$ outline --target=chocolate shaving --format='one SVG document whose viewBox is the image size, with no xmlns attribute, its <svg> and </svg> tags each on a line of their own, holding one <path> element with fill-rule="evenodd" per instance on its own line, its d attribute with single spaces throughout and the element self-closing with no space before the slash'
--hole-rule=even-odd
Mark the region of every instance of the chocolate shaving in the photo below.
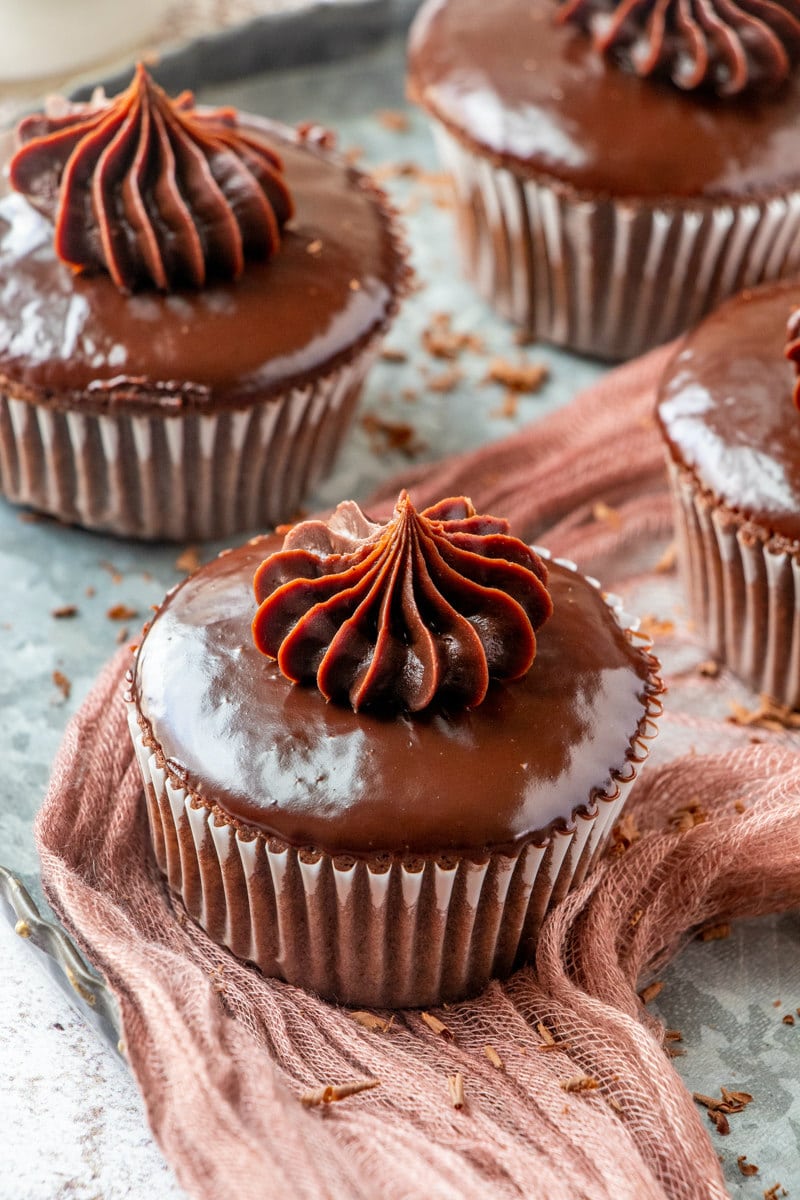
<svg viewBox="0 0 800 1200">
<path fill-rule="evenodd" d="M 453 1075 L 448 1075 L 448 1084 L 451 1101 L 453 1108 L 459 1111 L 463 1109 L 465 1104 L 464 1081 L 462 1072 L 458 1072 Z"/>
<path fill-rule="evenodd" d="M 114 621 L 122 621 L 135 619 L 138 615 L 138 610 L 121 603 L 111 607 L 106 614 L 108 619 Z"/>
<path fill-rule="evenodd" d="M 664 1033 L 664 1037 L 666 1041 L 682 1041 L 682 1035 L 681 1031 L 673 1029 L 666 1029 Z"/>
<path fill-rule="evenodd" d="M 544 1043 L 549 1046 L 553 1046 L 556 1044 L 553 1035 L 549 1029 L 545 1026 L 543 1022 L 537 1022 L 537 1030 Z"/>
<path fill-rule="evenodd" d="M 664 981 L 654 981 L 648 985 L 638 993 L 641 1002 L 645 1005 L 657 997 L 663 989 L 664 985 Z"/>
<path fill-rule="evenodd" d="M 425 1025 L 436 1035 L 441 1037 L 448 1041 L 452 1041 L 454 1035 L 448 1026 L 432 1014 L 422 1011 L 420 1016 Z"/>
<path fill-rule="evenodd" d="M 408 359 L 408 354 L 403 349 L 395 347 L 384 346 L 380 352 L 380 357 L 383 361 L 395 364 L 405 363 Z"/>
<path fill-rule="evenodd" d="M 735 701 L 730 701 L 731 715 L 727 718 L 730 723 L 745 727 L 757 727 L 773 732 L 800 729 L 800 712 L 793 710 L 787 705 L 781 705 L 763 693 L 759 699 L 759 705 L 754 709 L 749 709 Z"/>
<path fill-rule="evenodd" d="M 299 1100 L 303 1106 L 310 1107 L 329 1104 L 340 1101 L 364 1091 L 373 1089 L 381 1084 L 379 1079 L 357 1081 L 339 1085 L 325 1085 L 301 1095 Z"/>
<path fill-rule="evenodd" d="M 729 923 L 725 922 L 721 922 L 704 928 L 698 934 L 698 941 L 707 942 L 718 940 L 724 940 L 730 936 L 731 928 Z"/>
<path fill-rule="evenodd" d="M 670 816 L 670 823 L 678 832 L 686 833 L 697 825 L 707 822 L 709 816 L 702 808 L 699 802 L 695 799 L 686 804 L 677 808 Z"/>
<path fill-rule="evenodd" d="M 503 399 L 498 407 L 490 411 L 491 418 L 513 419 L 517 416 L 519 407 L 518 398 L 518 394 L 509 390 L 504 395 Z"/>
<path fill-rule="evenodd" d="M 69 699 L 71 692 L 71 682 L 67 676 L 59 670 L 54 670 L 52 674 L 52 681 L 61 693 L 65 701 Z"/>
<path fill-rule="evenodd" d="M 77 616 L 79 611 L 76 605 L 72 604 L 66 604 L 56 608 L 51 611 L 51 616 L 56 619 L 67 619 Z"/>
<path fill-rule="evenodd" d="M 559 1087 L 566 1092 L 571 1093 L 578 1093 L 596 1090 L 600 1087 L 599 1081 L 595 1078 L 591 1076 L 582 1075 L 573 1077 L 560 1081 Z"/>
<path fill-rule="evenodd" d="M 382 1032 L 387 1032 L 391 1027 L 394 1020 L 393 1016 L 388 1019 L 382 1018 L 370 1012 L 361 1010 L 351 1012 L 350 1015 L 358 1024 L 367 1029 Z"/>
<path fill-rule="evenodd" d="M 746 1155 L 739 1155 L 737 1158 L 737 1165 L 741 1174 L 746 1177 L 750 1177 L 758 1174 L 759 1169 L 757 1165 L 753 1163 L 748 1163 Z"/>
<path fill-rule="evenodd" d="M 127 626 L 123 626 L 118 631 L 115 640 L 117 644 L 121 645 L 126 642 L 129 636 L 129 630 Z"/>
<path fill-rule="evenodd" d="M 105 570 L 110 574 L 113 583 L 117 584 L 120 583 L 123 577 L 114 564 L 107 560 L 100 560 L 99 566 Z"/>
<path fill-rule="evenodd" d="M 484 1048 L 484 1055 L 493 1066 L 500 1070 L 504 1070 L 504 1065 L 500 1056 L 493 1046 L 487 1044 Z"/>
<path fill-rule="evenodd" d="M 717 1099 L 700 1093 L 693 1093 L 693 1100 L 707 1108 L 709 1118 L 720 1135 L 725 1136 L 729 1134 L 730 1130 L 728 1115 L 740 1112 L 754 1099 L 749 1093 L 731 1090 L 723 1086 L 720 1088 L 721 1098 Z"/>
<path fill-rule="evenodd" d="M 770 1187 L 764 1190 L 763 1194 L 764 1200 L 778 1200 L 779 1196 L 784 1197 L 789 1194 L 779 1181 L 777 1182 Z"/>
</svg>

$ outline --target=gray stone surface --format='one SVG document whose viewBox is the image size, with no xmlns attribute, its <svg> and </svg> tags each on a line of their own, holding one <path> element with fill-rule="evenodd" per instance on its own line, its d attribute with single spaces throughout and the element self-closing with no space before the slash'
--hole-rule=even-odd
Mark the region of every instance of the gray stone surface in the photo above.
<svg viewBox="0 0 800 1200">
<path fill-rule="evenodd" d="M 176 549 L 118 542 L 47 522 L 30 523 L 0 500 L 0 860 L 15 869 L 40 897 L 31 827 L 66 720 L 79 705 L 125 626 L 132 638 L 148 610 L 177 579 Z M 160 1198 L 171 1200 L 181 1194 L 150 1138 L 134 1083 L 115 1057 L 85 1028 L 12 933 L 0 924 L 0 1200 Z M 722 1083 L 752 1092 L 757 1101 L 732 1121 L 731 1136 L 717 1139 L 733 1197 L 750 1199 L 779 1179 L 791 1194 L 800 1197 L 800 1026 L 784 1027 L 779 1017 L 800 1004 L 800 920 L 792 916 L 738 925 L 728 941 L 690 945 L 664 975 L 666 985 L 655 1006 L 670 1026 L 681 1028 L 687 1054 L 675 1062 L 690 1087 L 715 1094 Z M 436 311 L 452 312 L 456 328 L 479 332 L 490 352 L 517 356 L 512 333 L 459 281 L 449 213 L 433 201 L 442 193 L 439 182 L 402 179 L 387 184 L 405 209 L 417 268 L 425 287 L 409 301 L 388 342 L 410 351 L 405 364 L 380 363 L 370 381 L 360 413 L 411 424 L 420 447 L 415 462 L 479 444 L 558 407 L 598 374 L 597 366 L 542 347 L 530 348 L 526 357 L 549 364 L 552 378 L 539 395 L 521 398 L 515 417 L 497 416 L 502 389 L 482 384 L 487 358 L 466 354 L 461 363 L 465 379 L 449 394 L 426 393 L 425 379 L 448 367 L 419 351 L 420 333 Z M 361 147 L 370 167 L 409 159 L 435 171 L 432 148 L 422 119 L 412 113 L 408 132 L 390 132 L 375 118 L 374 110 L 403 107 L 402 48 L 396 41 L 354 61 L 244 81 L 235 90 L 201 93 L 202 100 L 236 101 L 241 107 L 291 120 L 315 118 L 339 127 L 343 148 Z M 377 453 L 362 423 L 358 422 L 335 472 L 312 502 L 321 504 L 367 494 L 376 483 L 410 461 L 401 452 Z M 735 1166 L 739 1153 L 760 1165 L 759 1176 L 743 1180 Z M 138 616 L 119 624 L 106 615 L 118 603 L 137 609 Z M 50 612 L 64 603 L 78 605 L 78 616 L 57 621 Z M 66 700 L 52 680 L 57 669 L 72 683 Z"/>
</svg>

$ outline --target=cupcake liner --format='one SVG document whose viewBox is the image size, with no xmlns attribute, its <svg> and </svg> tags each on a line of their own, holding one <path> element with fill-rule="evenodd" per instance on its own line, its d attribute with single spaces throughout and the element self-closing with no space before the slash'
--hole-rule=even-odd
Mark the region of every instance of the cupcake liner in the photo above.
<svg viewBox="0 0 800 1200">
<path fill-rule="evenodd" d="M 435 119 L 432 126 L 442 162 L 454 180 L 464 268 L 481 293 L 499 312 L 534 336 L 582 353 L 608 359 L 628 359 L 676 336 L 731 294 L 757 283 L 793 275 L 800 269 L 800 192 L 761 201 L 658 204 L 642 199 L 591 199 L 563 185 L 521 175 L 466 147 Z"/>
<path fill-rule="evenodd" d="M 800 547 L 778 539 L 719 502 L 698 484 L 692 473 L 670 461 L 668 465 L 678 538 L 680 565 L 689 602 L 690 615 L 714 655 L 755 690 L 792 709 L 800 706 Z"/>
<path fill-rule="evenodd" d="M 292 846 L 232 821 L 219 808 L 200 799 L 172 775 L 145 719 L 129 704 L 130 729 L 144 783 L 151 835 L 158 866 L 192 918 L 215 940 L 264 971 L 344 1004 L 377 1007 L 417 1007 L 452 1001 L 480 991 L 492 977 L 502 977 L 531 956 L 544 915 L 596 862 L 647 755 L 660 705 L 654 659 L 640 724 L 629 739 L 626 767 L 589 796 L 576 798 L 572 828 L 557 829 L 537 843 L 533 838 L 509 849 L 424 856 L 376 855 L 366 859 Z M 650 640 L 636 633 L 614 597 L 606 597 L 631 638 L 646 651 Z"/>
<path fill-rule="evenodd" d="M 338 447 L 352 419 L 364 378 L 376 354 L 375 338 L 352 358 L 319 379 L 240 409 L 207 414 L 194 411 L 146 414 L 125 411 L 123 404 L 110 413 L 63 411 L 0 391 L 0 492 L 10 500 L 93 530 L 149 540 L 205 540 L 225 537 L 243 529 L 268 527 L 294 517 L 302 500 L 333 463 Z"/>
</svg>

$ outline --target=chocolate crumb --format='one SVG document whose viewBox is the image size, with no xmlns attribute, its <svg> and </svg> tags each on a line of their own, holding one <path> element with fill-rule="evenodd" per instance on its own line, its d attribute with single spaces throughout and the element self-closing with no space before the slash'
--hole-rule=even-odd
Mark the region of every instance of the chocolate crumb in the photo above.
<svg viewBox="0 0 800 1200">
<path fill-rule="evenodd" d="M 306 252 L 310 255 L 314 257 L 318 256 L 321 252 L 323 248 L 323 243 L 321 239 L 314 239 L 306 245 Z"/>
<path fill-rule="evenodd" d="M 658 573 L 669 573 L 674 569 L 677 559 L 677 544 L 671 541 L 655 564 L 653 570 Z"/>
<path fill-rule="evenodd" d="M 403 349 L 396 347 L 384 346 L 380 352 L 380 358 L 387 363 L 399 364 L 407 362 L 408 358 L 408 354 Z"/>
<path fill-rule="evenodd" d="M 59 670 L 52 671 L 52 681 L 61 693 L 65 701 L 69 699 L 71 692 L 71 681 L 64 673 Z"/>
<path fill-rule="evenodd" d="M 188 545 L 182 552 L 175 561 L 175 569 L 190 574 L 199 569 L 201 565 L 201 561 L 197 547 L 193 545 Z"/>
<path fill-rule="evenodd" d="M 427 327 L 422 331 L 421 338 L 423 347 L 432 357 L 454 361 L 465 349 L 480 354 L 483 350 L 483 340 L 475 333 L 460 332 L 452 329 L 450 313 L 435 313 Z"/>
<path fill-rule="evenodd" d="M 453 1108 L 460 1111 L 464 1108 L 465 1103 L 464 1080 L 461 1072 L 458 1072 L 453 1075 L 448 1075 L 448 1084 L 451 1101 Z"/>
<path fill-rule="evenodd" d="M 675 631 L 675 625 L 673 621 L 668 619 L 662 619 L 652 614 L 648 614 L 641 618 L 639 627 L 640 631 L 653 640 L 670 635 Z"/>
<path fill-rule="evenodd" d="M 410 120 L 408 115 L 404 111 L 389 109 L 384 109 L 376 112 L 375 116 L 379 124 L 386 130 L 392 132 L 407 132 L 410 126 Z"/>
<path fill-rule="evenodd" d="M 594 520 L 599 523 L 606 523 L 613 529 L 617 530 L 621 528 L 622 523 L 622 519 L 618 511 L 603 501 L 598 501 L 593 505 L 592 513 Z"/>
<path fill-rule="evenodd" d="M 517 416 L 519 408 L 518 395 L 515 391 L 507 390 L 500 405 L 490 411 L 490 417 L 494 418 L 509 419 L 513 419 Z"/>
<path fill-rule="evenodd" d="M 98 565 L 110 574 L 113 583 L 118 584 L 121 582 L 123 577 L 121 572 L 108 560 L 100 560 Z"/>
<path fill-rule="evenodd" d="M 90 598 L 96 594 L 96 590 L 94 586 L 88 585 L 85 590 L 85 595 Z"/>
<path fill-rule="evenodd" d="M 484 379 L 484 383 L 498 383 L 513 392 L 531 394 L 539 391 L 550 375 L 547 365 L 540 363 L 514 362 L 498 358 L 491 361 Z"/>
<path fill-rule="evenodd" d="M 737 1165 L 741 1174 L 744 1176 L 750 1177 L 758 1174 L 759 1169 L 757 1165 L 753 1163 L 748 1163 L 746 1155 L 739 1155 L 737 1158 Z"/>
<path fill-rule="evenodd" d="M 679 833 L 686 833 L 697 825 L 707 822 L 709 816 L 703 809 L 698 800 L 694 799 L 685 805 L 678 807 L 670 816 L 670 823 Z"/>
<path fill-rule="evenodd" d="M 664 1033 L 664 1037 L 666 1041 L 682 1041 L 682 1034 L 680 1030 L 672 1029 L 666 1029 Z"/>
<path fill-rule="evenodd" d="M 638 993 L 641 1002 L 646 1005 L 660 994 L 664 986 L 664 981 L 654 981 Z"/>
<path fill-rule="evenodd" d="M 427 1012 L 423 1011 L 420 1016 L 425 1025 L 436 1035 L 448 1041 L 453 1041 L 453 1034 L 449 1027 L 435 1016 Z"/>
<path fill-rule="evenodd" d="M 394 1016 L 388 1019 L 382 1018 L 374 1014 L 367 1011 L 360 1010 L 351 1012 L 350 1015 L 358 1024 L 367 1029 L 382 1032 L 387 1032 L 390 1028 L 394 1020 Z"/>
<path fill-rule="evenodd" d="M 638 908 L 632 915 L 629 921 L 629 925 L 632 929 L 637 925 L 643 916 L 644 910 Z"/>
<path fill-rule="evenodd" d="M 447 394 L 454 390 L 463 378 L 463 373 L 457 367 L 453 367 L 427 379 L 427 386 L 429 391 L 439 394 Z"/>
<path fill-rule="evenodd" d="M 65 604 L 56 608 L 51 611 L 51 616 L 56 619 L 65 619 L 72 618 L 78 615 L 78 607 L 74 604 Z"/>
<path fill-rule="evenodd" d="M 619 855 L 625 852 L 636 842 L 640 839 L 641 835 L 634 815 L 629 812 L 624 812 L 620 819 L 615 825 L 612 832 L 611 853 L 615 855 Z"/>
<path fill-rule="evenodd" d="M 417 439 L 413 427 L 407 423 L 388 421 L 368 412 L 361 417 L 361 424 L 368 436 L 373 453 L 382 454 L 394 451 L 399 451 L 411 459 L 425 447 Z"/>
<path fill-rule="evenodd" d="M 487 1044 L 484 1048 L 484 1055 L 493 1066 L 500 1070 L 504 1070 L 504 1065 L 500 1056 L 493 1046 Z"/>
<path fill-rule="evenodd" d="M 733 805 L 735 811 L 739 813 L 743 813 L 747 810 L 747 806 L 743 800 L 737 798 Z"/>
<path fill-rule="evenodd" d="M 549 1029 L 541 1021 L 537 1023 L 537 1030 L 542 1040 L 546 1045 L 553 1046 L 556 1044 L 553 1035 Z"/>
<path fill-rule="evenodd" d="M 720 670 L 719 664 L 714 659 L 709 659 L 698 664 L 697 670 L 700 675 L 709 678 L 714 678 L 718 677 Z"/>
<path fill-rule="evenodd" d="M 591 1076 L 582 1075 L 571 1077 L 565 1080 L 561 1080 L 559 1085 L 564 1092 L 575 1093 L 597 1090 L 600 1085 L 598 1080 Z"/>
<path fill-rule="evenodd" d="M 106 614 L 108 619 L 114 621 L 123 621 L 135 619 L 138 615 L 138 610 L 121 603 L 111 607 Z"/>
<path fill-rule="evenodd" d="M 773 732 L 800 729 L 800 712 L 793 710 L 788 706 L 779 704 L 766 695 L 761 694 L 757 708 L 749 709 L 735 701 L 730 701 L 731 715 L 727 718 L 730 723 L 746 727 L 757 727 Z"/>
<path fill-rule="evenodd" d="M 703 942 L 707 942 L 726 939 L 730 936 L 731 928 L 729 922 L 722 922 L 703 928 L 697 936 L 699 940 Z"/>
<path fill-rule="evenodd" d="M 788 1026 L 795 1026 L 795 1017 L 791 1014 L 788 1013 L 783 1015 L 782 1019 L 782 1023 Z"/>
<path fill-rule="evenodd" d="M 773 1003 L 773 1007 L 780 1007 L 782 1003 L 781 999 L 776 999 Z"/>
<path fill-rule="evenodd" d="M 59 1022 L 54 1022 L 52 1026 L 52 1028 L 53 1028 L 59 1031 L 63 1031 L 64 1029 L 64 1025 Z"/>
<path fill-rule="evenodd" d="M 358 1081 L 339 1085 L 325 1085 L 301 1095 L 300 1101 L 303 1106 L 309 1107 L 327 1104 L 343 1100 L 366 1090 L 370 1090 L 380 1085 L 380 1079 Z"/>
</svg>

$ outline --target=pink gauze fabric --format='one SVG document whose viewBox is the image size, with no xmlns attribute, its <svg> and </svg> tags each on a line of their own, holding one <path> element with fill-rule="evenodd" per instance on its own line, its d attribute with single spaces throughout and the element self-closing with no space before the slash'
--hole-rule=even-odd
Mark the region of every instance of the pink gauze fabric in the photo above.
<svg viewBox="0 0 800 1200">
<path fill-rule="evenodd" d="M 793 735 L 764 733 L 756 746 L 749 730 L 724 722 L 727 699 L 738 687 L 725 673 L 707 681 L 694 668 L 706 655 L 689 631 L 666 626 L 657 650 L 665 656 L 670 693 L 656 753 L 638 783 L 628 809 L 641 835 L 622 853 L 610 853 L 599 869 L 548 918 L 534 964 L 474 1000 L 438 1012 L 453 1040 L 435 1035 L 416 1012 L 398 1013 L 385 1031 L 363 1028 L 346 1012 L 244 966 L 209 941 L 165 891 L 149 850 L 141 785 L 126 732 L 122 689 L 126 652 L 110 662 L 65 735 L 36 832 L 48 894 L 85 951 L 106 976 L 119 999 L 127 1051 L 155 1135 L 186 1191 L 197 1197 L 419 1197 L 460 1200 L 540 1196 L 553 1200 L 696 1200 L 726 1195 L 706 1115 L 697 1108 L 672 1067 L 661 1028 L 636 995 L 698 925 L 800 906 L 800 831 L 795 798 L 800 790 L 800 753 Z M 661 449 L 652 414 L 654 385 L 667 353 L 662 349 L 609 375 L 568 408 L 488 448 L 413 473 L 407 481 L 417 504 L 466 491 L 481 509 L 510 517 L 516 533 L 541 541 L 638 601 L 675 605 L 680 596 L 673 578 L 652 570 L 671 528 Z M 307 1109 L 298 1098 L 315 1087 L 365 1079 L 380 1080 L 379 1086 L 336 1104 Z M 467 1104 L 458 1112 L 451 1106 L 447 1077 L 462 1073 Z M 594 1090 L 570 1092 L 563 1085 L 579 1076 L 598 1081 Z M 561 1046 L 543 1052 L 540 1023 Z M 694 818 L 678 819 L 687 804 Z"/>
</svg>

